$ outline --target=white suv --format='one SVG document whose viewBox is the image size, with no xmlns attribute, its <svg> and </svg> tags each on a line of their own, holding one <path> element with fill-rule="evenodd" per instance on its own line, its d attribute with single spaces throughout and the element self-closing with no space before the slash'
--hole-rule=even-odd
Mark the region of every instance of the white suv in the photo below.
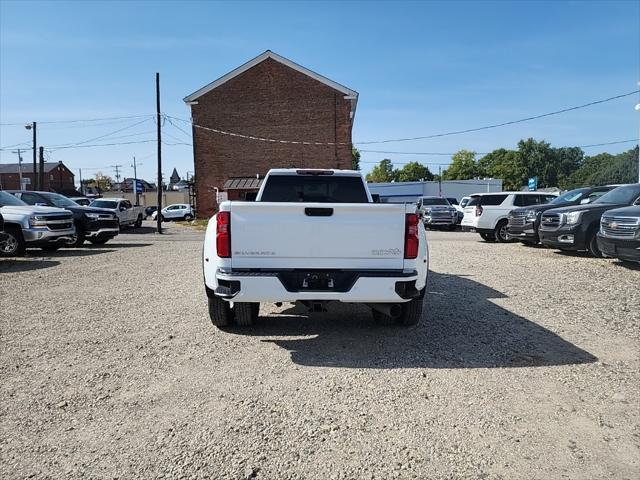
<svg viewBox="0 0 640 480">
<path fill-rule="evenodd" d="M 508 214 L 513 208 L 545 204 L 554 199 L 558 194 L 539 192 L 502 192 L 498 193 L 481 193 L 472 195 L 470 200 L 464 208 L 464 216 L 461 224 L 463 231 L 475 231 L 479 233 L 483 240 L 505 242 L 510 241 L 507 232 Z"/>
</svg>

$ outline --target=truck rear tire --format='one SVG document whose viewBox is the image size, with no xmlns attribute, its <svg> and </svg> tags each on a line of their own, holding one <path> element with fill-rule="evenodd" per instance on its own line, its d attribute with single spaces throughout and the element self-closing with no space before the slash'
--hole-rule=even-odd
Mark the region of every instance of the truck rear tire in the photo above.
<svg viewBox="0 0 640 480">
<path fill-rule="evenodd" d="M 506 243 L 512 241 L 508 238 L 507 229 L 507 220 L 501 220 L 496 226 L 494 232 L 494 236 L 497 241 L 501 243 Z"/>
<path fill-rule="evenodd" d="M 408 302 L 402 304 L 402 314 L 396 319 L 396 323 L 405 326 L 410 326 L 417 325 L 421 319 L 423 310 L 424 294 L 426 290 L 426 286 L 422 291 L 419 297 L 415 298 Z"/>
<path fill-rule="evenodd" d="M 134 228 L 139 228 L 142 226 L 143 218 L 141 214 L 139 214 L 134 225 Z"/>
<path fill-rule="evenodd" d="M 26 251 L 26 244 L 23 237 L 21 228 L 14 225 L 5 224 L 5 233 L 9 236 L 4 242 L 0 242 L 0 257 L 15 257 L 24 256 Z"/>
<path fill-rule="evenodd" d="M 213 325 L 219 327 L 227 326 L 231 323 L 232 315 L 229 303 L 217 297 L 208 297 L 208 307 L 210 319 Z"/>
<path fill-rule="evenodd" d="M 233 310 L 235 323 L 239 326 L 250 326 L 254 324 L 258 317 L 260 303 L 250 303 L 244 302 L 242 303 L 234 303 Z"/>
<path fill-rule="evenodd" d="M 491 242 L 495 241 L 495 237 L 493 234 L 485 233 L 479 233 L 479 234 L 483 240 L 487 242 Z"/>
</svg>

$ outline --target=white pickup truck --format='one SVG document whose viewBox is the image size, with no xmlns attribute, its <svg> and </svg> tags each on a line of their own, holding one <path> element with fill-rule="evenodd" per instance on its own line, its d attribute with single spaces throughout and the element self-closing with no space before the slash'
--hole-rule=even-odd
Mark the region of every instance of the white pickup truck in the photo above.
<svg viewBox="0 0 640 480">
<path fill-rule="evenodd" d="M 268 173 L 254 202 L 240 201 L 225 201 L 220 204 L 218 213 L 209 221 L 205 237 L 203 255 L 204 282 L 209 303 L 209 313 L 213 325 L 221 327 L 233 324 L 240 326 L 250 325 L 257 319 L 260 303 L 300 302 L 313 311 L 325 311 L 326 302 L 364 303 L 371 308 L 376 321 L 409 325 L 417 324 L 421 317 L 428 270 L 428 250 L 424 227 L 417 214 L 415 204 L 388 204 L 374 203 L 361 172 L 344 170 L 272 169 Z"/>
<path fill-rule="evenodd" d="M 93 201 L 90 205 L 92 207 L 107 209 L 115 213 L 117 216 L 120 227 L 131 226 L 138 228 L 140 227 L 145 216 L 144 206 L 133 206 L 129 200 L 122 198 L 101 198 Z"/>
</svg>

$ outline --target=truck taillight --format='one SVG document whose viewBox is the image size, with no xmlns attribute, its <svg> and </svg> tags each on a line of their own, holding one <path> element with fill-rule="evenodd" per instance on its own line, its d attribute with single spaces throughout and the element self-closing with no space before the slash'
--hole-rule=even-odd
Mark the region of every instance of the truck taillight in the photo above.
<svg viewBox="0 0 640 480">
<path fill-rule="evenodd" d="M 404 259 L 413 259 L 417 258 L 418 254 L 419 239 L 418 234 L 418 225 L 419 219 L 417 214 L 406 214 L 405 231 L 405 238 Z"/>
<path fill-rule="evenodd" d="M 483 212 L 483 208 L 480 206 L 476 206 L 475 211 L 475 216 L 481 216 Z"/>
<path fill-rule="evenodd" d="M 216 236 L 216 248 L 218 257 L 223 258 L 231 258 L 231 243 L 230 212 L 219 212 L 216 216 L 217 223 Z"/>
</svg>

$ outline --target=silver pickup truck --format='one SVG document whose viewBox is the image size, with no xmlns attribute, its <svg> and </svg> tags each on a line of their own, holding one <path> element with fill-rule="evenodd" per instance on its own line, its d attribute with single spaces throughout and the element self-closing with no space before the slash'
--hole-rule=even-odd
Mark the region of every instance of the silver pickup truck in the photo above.
<svg viewBox="0 0 640 480">
<path fill-rule="evenodd" d="M 4 221 L 5 238 L 0 242 L 0 257 L 23 256 L 27 248 L 40 248 L 47 251 L 55 250 L 63 246 L 73 244 L 76 235 L 72 213 L 61 208 L 30 206 L 9 193 L 0 190 L 0 213 L 3 217 Z"/>
<path fill-rule="evenodd" d="M 107 209 L 112 211 L 117 215 L 120 227 L 131 226 L 138 228 L 140 227 L 145 216 L 144 206 L 133 206 L 130 201 L 124 198 L 101 198 L 93 201 L 90 205 L 92 207 Z"/>
</svg>

